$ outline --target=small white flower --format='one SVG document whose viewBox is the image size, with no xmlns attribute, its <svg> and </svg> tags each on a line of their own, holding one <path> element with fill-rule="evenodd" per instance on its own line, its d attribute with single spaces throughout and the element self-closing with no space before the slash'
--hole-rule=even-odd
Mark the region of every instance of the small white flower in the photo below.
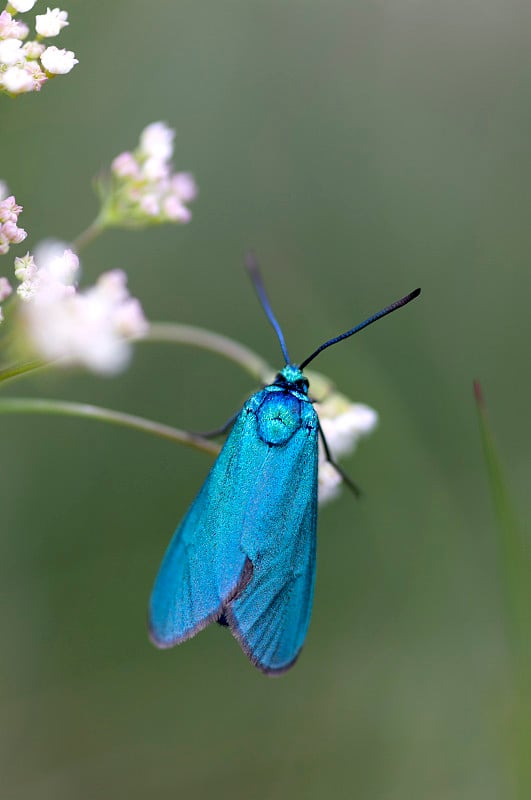
<svg viewBox="0 0 531 800">
<path fill-rule="evenodd" d="M 53 295 L 54 299 L 76 292 L 74 284 L 78 276 L 79 260 L 76 254 L 71 250 L 64 247 L 64 243 L 53 240 L 44 240 L 35 250 L 35 257 L 28 252 L 24 257 L 15 259 L 15 275 L 21 283 L 16 292 L 22 300 L 26 302 L 32 300 L 37 294 L 48 299 Z"/>
<path fill-rule="evenodd" d="M 7 238 L 10 243 L 14 244 L 18 244 L 22 242 L 27 237 L 27 233 L 24 229 L 20 228 L 13 222 L 9 221 L 2 225 L 2 232 L 4 237 Z"/>
<path fill-rule="evenodd" d="M 23 207 L 17 204 L 14 196 L 11 195 L 0 201 L 0 254 L 7 253 L 11 244 L 17 244 L 21 242 L 26 238 L 27 234 L 25 230 L 17 226 L 18 217 Z"/>
<path fill-rule="evenodd" d="M 97 287 L 104 292 L 108 300 L 113 303 L 120 303 L 128 297 L 127 282 L 127 275 L 122 269 L 116 269 L 105 272 L 101 275 L 97 282 Z"/>
<path fill-rule="evenodd" d="M 48 79 L 47 75 L 43 71 L 38 61 L 35 60 L 31 61 L 31 60 L 26 62 L 25 70 L 31 75 L 34 85 L 34 91 L 40 91 L 41 87 Z"/>
<path fill-rule="evenodd" d="M 0 73 L 0 82 L 8 93 L 16 95 L 33 91 L 36 88 L 33 76 L 28 70 L 17 66 L 11 66 L 4 73 Z"/>
<path fill-rule="evenodd" d="M 131 355 L 131 339 L 143 336 L 147 333 L 148 325 L 138 301 L 129 294 L 127 287 L 127 277 L 123 271 L 115 270 L 103 274 L 94 286 L 82 292 L 77 292 L 74 286 L 62 283 L 57 272 L 53 274 L 48 268 L 39 268 L 32 281 L 32 291 L 24 308 L 24 318 L 30 345 L 45 359 L 60 360 L 63 365 L 80 365 L 100 374 L 112 374 L 126 367 Z M 65 261 L 73 256 L 64 253 Z"/>
<path fill-rule="evenodd" d="M 351 453 L 355 448 L 360 438 L 373 432 L 379 419 L 377 413 L 367 405 L 351 402 L 348 398 L 334 390 L 332 386 L 323 376 L 313 372 L 311 382 L 314 391 L 320 387 L 319 402 L 315 405 L 322 431 L 333 459 L 337 460 L 343 456 Z M 335 498 L 339 493 L 342 480 L 338 472 L 327 459 L 323 444 L 319 440 L 318 493 L 319 503 L 323 504 Z"/>
<path fill-rule="evenodd" d="M 334 417 L 325 417 L 320 411 L 320 421 L 323 432 L 333 456 L 339 458 L 352 452 L 361 437 L 372 432 L 377 425 L 378 415 L 372 408 L 362 404 L 351 404 L 346 410 Z"/>
<path fill-rule="evenodd" d="M 10 244 L 9 240 L 3 235 L 1 227 L 0 228 L 0 255 L 5 255 L 8 251 L 9 253 Z"/>
<path fill-rule="evenodd" d="M 46 239 L 37 244 L 34 250 L 34 260 L 38 265 L 39 269 L 47 270 L 54 279 L 66 285 L 71 285 L 77 282 L 80 264 L 78 256 L 68 247 L 66 243 L 59 240 L 50 239 Z"/>
<path fill-rule="evenodd" d="M 158 197 L 154 194 L 146 194 L 141 197 L 140 202 L 140 206 L 144 213 L 149 216 L 156 217 L 160 214 L 160 205 Z"/>
<path fill-rule="evenodd" d="M 0 302 L 3 302 L 7 297 L 11 295 L 12 291 L 12 288 L 7 278 L 5 277 L 0 277 Z"/>
<path fill-rule="evenodd" d="M 127 338 L 141 338 L 148 334 L 149 325 L 146 319 L 140 302 L 137 298 L 129 297 L 123 301 L 116 311 L 114 320 L 116 331 L 120 334 Z"/>
<path fill-rule="evenodd" d="M 324 461 L 319 463 L 318 474 L 318 503 L 322 505 L 335 499 L 339 496 L 342 482 L 342 478 L 330 462 Z"/>
<path fill-rule="evenodd" d="M 17 11 L 21 13 L 24 13 L 32 9 L 37 1 L 38 0 L 9 0 L 9 4 Z"/>
<path fill-rule="evenodd" d="M 142 176 L 151 181 L 160 181 L 168 178 L 170 171 L 169 163 L 162 159 L 152 156 L 147 159 L 142 165 Z"/>
<path fill-rule="evenodd" d="M 75 57 L 75 52 L 64 49 L 59 49 L 55 46 L 51 46 L 46 48 L 41 57 L 41 62 L 46 70 L 48 72 L 55 75 L 60 74 L 68 74 L 79 61 Z"/>
<path fill-rule="evenodd" d="M 19 39 L 9 38 L 10 39 L 0 40 L 0 63 L 8 66 L 24 60 L 24 55 L 21 49 L 22 43 Z"/>
<path fill-rule="evenodd" d="M 198 192 L 196 181 L 191 173 L 185 172 L 181 172 L 174 175 L 171 180 L 172 189 L 176 193 L 183 203 L 188 203 L 196 199 Z"/>
<path fill-rule="evenodd" d="M 35 296 L 37 289 L 37 280 L 28 280 L 22 282 L 17 289 L 17 294 L 23 302 L 29 302 Z"/>
<path fill-rule="evenodd" d="M 29 59 L 38 59 L 42 54 L 46 48 L 45 45 L 36 41 L 29 41 L 24 44 L 22 49 L 26 58 Z"/>
<path fill-rule="evenodd" d="M 10 38 L 21 39 L 25 39 L 29 32 L 28 26 L 24 23 L 18 20 L 14 20 L 9 12 L 3 10 L 0 14 L 0 39 L 6 39 Z"/>
<path fill-rule="evenodd" d="M 184 223 L 188 223 L 191 219 L 192 216 L 190 211 L 183 203 L 180 198 L 179 198 L 174 195 L 169 195 L 164 202 L 164 210 L 166 217 L 170 220 Z"/>
<path fill-rule="evenodd" d="M 140 140 L 140 148 L 143 154 L 147 157 L 152 157 L 160 161 L 168 161 L 171 157 L 173 153 L 173 140 L 176 133 L 163 122 L 156 122 L 149 125 L 143 130 Z"/>
<path fill-rule="evenodd" d="M 39 35 L 45 37 L 53 37 L 58 35 L 63 27 L 69 25 L 68 20 L 68 13 L 57 8 L 52 9 L 48 8 L 46 14 L 42 15 L 36 15 L 36 30 Z"/>
<path fill-rule="evenodd" d="M 15 258 L 15 268 L 14 270 L 16 278 L 21 281 L 32 280 L 37 273 L 37 267 L 33 256 L 28 251 L 25 256 Z"/>
<path fill-rule="evenodd" d="M 17 204 L 14 195 L 11 195 L 0 198 L 0 223 L 11 222 L 17 223 L 18 217 L 22 210 L 22 206 Z M 7 192 L 7 185 L 3 184 L 6 190 Z"/>
<path fill-rule="evenodd" d="M 9 194 L 9 190 L 8 186 L 6 182 L 2 180 L 0 180 L 0 202 L 1 202 L 7 198 Z"/>
<path fill-rule="evenodd" d="M 115 175 L 119 177 L 138 177 L 140 170 L 138 163 L 132 153 L 128 152 L 123 152 L 114 159 L 111 165 L 111 168 Z"/>
<path fill-rule="evenodd" d="M 27 302 L 34 297 L 39 286 L 42 277 L 32 255 L 28 251 L 24 257 L 15 258 L 15 277 L 21 282 L 17 289 L 17 294 L 23 302 Z"/>
</svg>

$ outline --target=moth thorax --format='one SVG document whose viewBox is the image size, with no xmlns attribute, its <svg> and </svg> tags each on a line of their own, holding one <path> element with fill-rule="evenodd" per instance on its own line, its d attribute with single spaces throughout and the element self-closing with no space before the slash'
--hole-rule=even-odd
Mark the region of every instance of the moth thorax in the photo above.
<svg viewBox="0 0 531 800">
<path fill-rule="evenodd" d="M 286 443 L 301 426 L 301 401 L 289 392 L 278 391 L 267 394 L 257 412 L 258 433 L 261 439 L 265 442 L 272 445 L 280 445 Z"/>
</svg>

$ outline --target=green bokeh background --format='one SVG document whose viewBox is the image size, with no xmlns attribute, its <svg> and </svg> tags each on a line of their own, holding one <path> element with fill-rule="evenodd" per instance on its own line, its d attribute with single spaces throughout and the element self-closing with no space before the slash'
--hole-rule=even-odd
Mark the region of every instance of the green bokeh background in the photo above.
<svg viewBox="0 0 531 800">
<path fill-rule="evenodd" d="M 397 0 L 277 0 L 69 2 L 70 25 L 59 44 L 76 50 L 80 66 L 36 95 L 2 100 L 0 111 L 0 172 L 23 205 L 29 248 L 46 235 L 73 239 L 98 212 L 89 182 L 117 153 L 134 146 L 144 125 L 160 118 L 178 129 L 176 165 L 196 175 L 201 190 L 190 226 L 106 233 L 83 254 L 84 281 L 89 284 L 104 269 L 124 267 L 150 318 L 199 324 L 244 342 L 275 364 L 281 364 L 278 346 L 242 269 L 242 253 L 251 245 L 260 256 L 273 304 L 295 359 L 301 359 L 319 343 L 420 284 L 424 294 L 412 306 L 322 356 L 315 366 L 335 381 L 344 393 L 379 410 L 382 424 L 345 465 L 366 494 L 358 504 L 347 493 L 321 513 L 315 608 L 307 644 L 296 668 L 281 679 L 268 679 L 253 669 L 226 630 L 213 626 L 183 647 L 159 652 L 146 641 L 146 600 L 167 540 L 209 470 L 210 457 L 147 436 L 85 421 L 24 417 L 0 417 L 0 642 L 0 785 L 2 798 L 53 800 L 103 798 L 361 798 L 373 800 L 506 800 L 512 793 L 510 671 L 502 609 L 496 536 L 472 397 L 472 378 L 481 378 L 516 507 L 522 519 L 529 510 L 531 163 L 531 7 L 521 0 L 448 2 Z M 139 345 L 131 370 L 112 381 L 75 373 L 45 374 L 9 386 L 9 393 L 89 401 L 195 430 L 216 427 L 256 388 L 237 367 L 215 356 L 183 347 Z"/>
</svg>

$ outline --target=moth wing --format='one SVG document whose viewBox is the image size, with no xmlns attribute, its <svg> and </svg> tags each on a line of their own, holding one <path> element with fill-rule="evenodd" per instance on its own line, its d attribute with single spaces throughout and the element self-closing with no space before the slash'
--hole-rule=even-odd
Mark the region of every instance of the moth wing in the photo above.
<svg viewBox="0 0 531 800">
<path fill-rule="evenodd" d="M 149 615 L 150 636 L 154 644 L 161 648 L 170 647 L 190 638 L 220 616 L 224 605 L 242 589 L 248 579 L 247 557 L 240 545 L 242 525 L 242 492 L 249 483 L 248 474 L 256 434 L 250 418 L 243 409 L 239 416 L 204 484 L 175 533 L 167 549 L 157 576 L 150 600 Z"/>
<path fill-rule="evenodd" d="M 241 546 L 252 564 L 252 576 L 244 588 L 230 600 L 223 611 L 234 635 L 254 665 L 268 674 L 282 673 L 293 665 L 303 645 L 308 629 L 312 608 L 316 554 L 318 431 L 314 410 L 308 405 L 306 414 L 312 419 L 313 427 L 302 427 L 283 447 L 270 448 L 255 479 L 254 498 L 250 498 L 249 508 L 256 504 L 261 510 L 251 518 L 242 533 Z"/>
</svg>

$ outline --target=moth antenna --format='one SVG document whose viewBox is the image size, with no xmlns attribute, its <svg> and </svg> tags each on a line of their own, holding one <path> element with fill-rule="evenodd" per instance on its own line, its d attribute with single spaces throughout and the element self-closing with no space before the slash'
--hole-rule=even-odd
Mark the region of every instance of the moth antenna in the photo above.
<svg viewBox="0 0 531 800">
<path fill-rule="evenodd" d="M 373 315 L 364 321 L 348 331 L 329 340 L 316 349 L 313 353 L 300 364 L 301 371 L 320 353 L 325 349 L 353 335 L 380 319 L 406 305 L 421 294 L 421 288 L 417 289 Z"/>
<path fill-rule="evenodd" d="M 261 304 L 271 324 L 275 331 L 280 344 L 285 361 L 287 365 L 291 363 L 284 337 L 282 330 L 274 314 L 268 297 L 265 288 L 259 266 L 253 251 L 248 251 L 245 257 L 245 264 L 246 268 L 249 273 Z"/>
</svg>

